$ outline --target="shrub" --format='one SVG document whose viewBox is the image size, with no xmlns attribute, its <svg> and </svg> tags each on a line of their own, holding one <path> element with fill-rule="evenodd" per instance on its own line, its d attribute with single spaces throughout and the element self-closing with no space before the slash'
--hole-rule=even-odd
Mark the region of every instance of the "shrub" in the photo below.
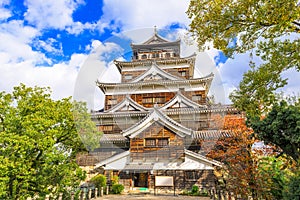
<svg viewBox="0 0 300 200">
<path fill-rule="evenodd" d="M 197 185 L 193 185 L 191 191 L 192 194 L 198 194 L 199 190 L 199 187 Z"/>
<path fill-rule="evenodd" d="M 208 196 L 209 196 L 209 193 L 207 189 L 201 189 L 203 190 L 199 191 L 199 196 L 205 196 L 203 197 Z"/>
<path fill-rule="evenodd" d="M 119 182 L 119 177 L 116 175 L 114 175 L 111 180 L 112 181 L 112 185 L 118 184 Z"/>
<path fill-rule="evenodd" d="M 112 185 L 112 186 L 111 190 L 113 194 L 119 194 L 124 190 L 124 186 L 121 184 L 116 184 Z"/>
<path fill-rule="evenodd" d="M 191 189 L 192 190 L 183 190 L 181 194 L 183 195 L 194 196 L 205 196 L 203 197 L 209 196 L 209 194 L 207 190 L 208 189 L 203 189 L 200 191 L 198 186 L 197 185 L 193 185 Z"/>
<path fill-rule="evenodd" d="M 91 178 L 90 182 L 94 184 L 96 188 L 101 188 L 101 187 L 105 188 L 106 186 L 106 176 L 102 175 L 103 174 L 99 174 L 97 175 L 92 178 Z"/>
</svg>

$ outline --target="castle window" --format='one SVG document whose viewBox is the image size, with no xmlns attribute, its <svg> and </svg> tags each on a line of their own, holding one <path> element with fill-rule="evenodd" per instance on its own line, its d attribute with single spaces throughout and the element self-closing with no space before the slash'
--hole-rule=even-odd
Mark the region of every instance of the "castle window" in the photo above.
<svg viewBox="0 0 300 200">
<path fill-rule="evenodd" d="M 103 131 L 112 131 L 113 130 L 113 126 L 111 125 L 105 125 L 107 126 L 103 126 Z"/>
<path fill-rule="evenodd" d="M 163 139 L 158 139 L 158 142 L 157 143 L 159 147 L 165 147 L 169 145 L 169 141 L 168 138 L 161 138 Z"/>
<path fill-rule="evenodd" d="M 126 81 L 127 80 L 131 80 L 132 79 L 132 75 L 128 75 L 130 74 L 126 75 L 125 76 Z"/>
<path fill-rule="evenodd" d="M 156 139 L 148 138 L 146 139 L 145 140 L 145 146 L 150 147 L 155 147 L 156 145 Z"/>
<path fill-rule="evenodd" d="M 108 103 L 109 105 L 113 105 L 117 104 L 117 99 L 108 99 Z"/>
<path fill-rule="evenodd" d="M 142 99 L 142 102 L 145 103 L 153 103 L 153 98 L 151 97 L 149 98 L 148 96 L 146 99 L 146 97 Z"/>
<path fill-rule="evenodd" d="M 167 58 L 169 58 L 171 56 L 170 53 L 166 53 L 165 56 Z"/>
<path fill-rule="evenodd" d="M 144 97 L 142 100 L 143 103 L 151 104 L 156 103 L 161 104 L 165 103 L 166 100 L 165 97 Z"/>
<path fill-rule="evenodd" d="M 147 59 L 147 55 L 145 54 L 144 54 L 140 57 L 143 59 Z"/>
<path fill-rule="evenodd" d="M 148 147 L 168 147 L 169 145 L 169 139 L 167 138 L 146 138 L 145 141 L 145 146 Z"/>
<path fill-rule="evenodd" d="M 198 94 L 194 95 L 192 97 L 193 102 L 194 101 L 198 101 L 202 100 L 202 95 Z"/>
<path fill-rule="evenodd" d="M 194 181 L 197 180 L 197 176 L 195 171 L 187 171 L 186 170 L 185 175 L 186 180 Z"/>
</svg>

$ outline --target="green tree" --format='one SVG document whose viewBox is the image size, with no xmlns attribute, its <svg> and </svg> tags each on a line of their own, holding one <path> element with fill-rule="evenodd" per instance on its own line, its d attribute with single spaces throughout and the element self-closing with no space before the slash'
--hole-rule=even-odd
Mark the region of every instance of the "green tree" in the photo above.
<svg viewBox="0 0 300 200">
<path fill-rule="evenodd" d="M 95 186 L 96 188 L 100 189 L 101 187 L 105 188 L 106 186 L 106 181 L 107 183 L 106 177 L 105 175 L 99 174 L 91 178 L 90 182 L 92 182 Z"/>
<path fill-rule="evenodd" d="M 238 88 L 230 97 L 238 109 L 246 111 L 249 116 L 258 115 L 265 111 L 269 111 L 270 107 L 276 100 L 275 90 L 287 84 L 287 80 L 282 78 L 281 75 L 285 70 L 293 68 L 299 70 L 300 68 L 300 56 L 299 52 L 300 46 L 300 41 L 299 37 L 300 29 L 300 9 L 299 0 L 215 0 L 192 0 L 187 12 L 192 21 L 190 25 L 192 34 L 196 37 L 199 47 L 202 49 L 207 48 L 211 42 L 215 48 L 222 50 L 228 56 L 232 56 L 236 53 L 243 53 L 248 51 L 255 52 L 263 61 L 261 65 L 257 66 L 252 62 L 250 63 L 251 69 L 246 73 Z"/>
<path fill-rule="evenodd" d="M 91 138 L 86 134 L 99 134 L 92 125 L 90 118 L 86 118 L 87 110 L 84 104 L 76 102 L 73 104 L 69 98 L 58 100 L 51 99 L 51 93 L 49 88 L 39 88 L 41 87 L 30 88 L 22 84 L 14 89 L 12 93 L 0 92 L 0 143 L 1 147 L 0 152 L 0 199 L 24 199 L 37 195 L 42 198 L 47 194 L 51 194 L 55 195 L 59 192 L 63 192 L 77 186 L 85 177 L 84 173 L 75 162 L 75 156 L 77 152 L 85 149 L 79 136 Z M 86 121 L 86 125 L 77 124 L 73 117 Z"/>
<path fill-rule="evenodd" d="M 282 101 L 282 102 L 275 104 L 265 118 L 261 120 L 258 118 L 251 120 L 251 126 L 257 134 L 259 138 L 267 143 L 270 143 L 277 146 L 281 148 L 284 153 L 290 156 L 298 163 L 300 159 L 300 103 L 296 103 L 295 105 L 289 105 L 286 101 Z"/>
<path fill-rule="evenodd" d="M 300 182 L 300 169 L 298 168 L 295 172 L 290 178 L 289 182 L 287 186 L 287 191 L 284 195 L 284 199 L 289 200 L 298 200 L 300 196 L 300 186 L 299 188 Z"/>
<path fill-rule="evenodd" d="M 275 156 L 265 156 L 260 158 L 260 160 L 258 164 L 257 177 L 258 177 L 257 181 L 262 184 L 261 185 L 261 192 L 264 196 L 265 199 L 284 199 L 284 196 L 286 192 L 286 187 L 288 183 L 289 179 L 289 177 L 292 173 L 290 164 L 289 159 L 287 159 L 283 157 L 276 158 Z"/>
</svg>

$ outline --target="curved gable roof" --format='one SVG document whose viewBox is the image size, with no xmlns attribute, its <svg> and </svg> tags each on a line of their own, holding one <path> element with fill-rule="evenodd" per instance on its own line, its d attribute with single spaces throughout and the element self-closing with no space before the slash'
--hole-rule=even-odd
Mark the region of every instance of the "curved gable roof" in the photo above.
<svg viewBox="0 0 300 200">
<path fill-rule="evenodd" d="M 168 128 L 177 134 L 182 137 L 184 137 L 187 135 L 191 135 L 193 131 L 190 129 L 183 126 L 179 123 L 167 116 L 163 113 L 156 107 L 154 107 L 152 111 L 144 118 L 138 123 L 127 129 L 122 131 L 123 135 L 124 136 L 128 136 L 131 138 L 133 138 L 141 133 L 149 127 L 154 123 L 156 122 L 161 123 Z"/>
<path fill-rule="evenodd" d="M 158 35 L 156 31 L 153 36 L 143 43 L 141 44 L 153 44 L 160 43 L 164 43 L 171 42 L 167 40 Z"/>
<path fill-rule="evenodd" d="M 181 107 L 190 108 L 206 108 L 206 106 L 200 105 L 184 96 L 179 90 L 176 95 L 168 102 L 160 109 L 167 109 L 172 107 L 173 106 L 177 108 L 183 108 Z"/>
<path fill-rule="evenodd" d="M 152 64 L 150 68 L 145 72 L 139 76 L 134 79 L 130 81 L 130 83 L 134 83 L 142 81 L 146 79 L 147 77 L 150 80 L 154 80 L 158 79 L 163 80 L 185 80 L 185 79 L 178 77 L 167 72 L 159 68 L 159 66 L 154 62 L 152 62 Z"/>
<path fill-rule="evenodd" d="M 222 167 L 223 166 L 221 162 L 211 159 L 198 153 L 185 149 L 184 151 L 185 155 L 198 160 L 201 162 L 203 162 L 211 165 L 214 166 Z"/>
<path fill-rule="evenodd" d="M 148 109 L 139 104 L 133 100 L 132 99 L 129 95 L 125 95 L 127 96 L 118 104 L 106 111 L 105 112 L 113 113 L 116 112 L 135 111 L 147 111 Z"/>
</svg>

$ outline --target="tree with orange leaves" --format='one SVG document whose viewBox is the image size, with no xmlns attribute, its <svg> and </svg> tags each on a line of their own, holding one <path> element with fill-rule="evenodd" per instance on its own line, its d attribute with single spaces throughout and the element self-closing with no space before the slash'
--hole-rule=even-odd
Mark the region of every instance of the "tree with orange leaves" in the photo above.
<svg viewBox="0 0 300 200">
<path fill-rule="evenodd" d="M 260 194 L 260 186 L 257 180 L 257 154 L 254 152 L 252 147 L 256 140 L 255 140 L 252 129 L 248 128 L 245 123 L 245 117 L 228 115 L 223 118 L 223 129 L 230 131 L 230 137 L 219 138 L 219 139 L 216 143 L 215 148 L 207 155 L 210 157 L 217 160 L 221 161 L 224 165 L 223 169 L 221 169 L 219 180 L 219 186 L 223 189 L 240 195 L 244 198 L 248 198 L 248 196 L 252 196 L 255 200 Z M 214 116 L 214 121 L 218 121 L 221 119 L 220 116 Z"/>
</svg>

